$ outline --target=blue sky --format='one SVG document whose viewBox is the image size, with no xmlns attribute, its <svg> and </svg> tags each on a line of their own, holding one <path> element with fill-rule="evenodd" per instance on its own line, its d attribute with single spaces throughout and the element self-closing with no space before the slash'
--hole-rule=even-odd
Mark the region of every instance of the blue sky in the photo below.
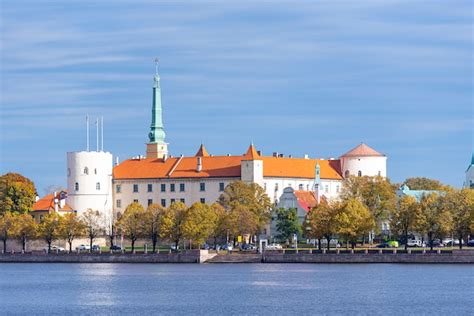
<svg viewBox="0 0 474 316">
<path fill-rule="evenodd" d="M 276 151 L 295 156 L 337 157 L 362 141 L 388 155 L 388 177 L 397 182 L 413 176 L 430 177 L 460 187 L 473 149 L 473 52 L 472 5 L 469 1 L 262 1 L 129 1 L 1 1 L 1 172 L 18 171 L 34 180 L 41 195 L 49 185 L 65 186 L 66 152 L 85 149 L 85 115 L 105 117 L 105 148 L 121 159 L 144 153 L 151 116 L 151 91 L 155 56 L 159 56 L 165 127 L 172 155 L 193 155 L 202 140 L 212 154 L 243 154 L 251 140 L 266 154 Z"/>
</svg>

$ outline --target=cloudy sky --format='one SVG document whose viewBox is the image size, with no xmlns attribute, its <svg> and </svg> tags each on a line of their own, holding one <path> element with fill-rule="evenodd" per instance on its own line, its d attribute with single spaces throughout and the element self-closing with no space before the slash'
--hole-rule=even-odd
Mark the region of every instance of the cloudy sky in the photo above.
<svg viewBox="0 0 474 316">
<path fill-rule="evenodd" d="M 388 173 L 391 180 L 399 182 L 410 176 L 430 177 L 460 187 L 473 150 L 473 6 L 471 1 L 259 1 L 53 1 L 3 1 L 1 5 L 1 172 L 19 172 L 33 179 L 41 195 L 49 185 L 66 185 L 66 152 L 86 149 L 85 115 L 105 117 L 105 148 L 121 159 L 144 153 L 151 117 L 151 92 L 155 56 L 159 56 L 165 127 L 171 155 L 194 154 L 202 140 L 212 154 L 242 154 L 252 140 L 265 155 L 275 151 L 296 156 L 337 157 L 363 141 L 388 156 Z"/>
</svg>

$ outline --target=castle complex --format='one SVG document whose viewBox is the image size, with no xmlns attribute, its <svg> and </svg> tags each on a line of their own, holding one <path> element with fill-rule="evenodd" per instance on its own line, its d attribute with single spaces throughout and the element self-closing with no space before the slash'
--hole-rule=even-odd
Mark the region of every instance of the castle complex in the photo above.
<svg viewBox="0 0 474 316">
<path fill-rule="evenodd" d="M 198 147 L 195 155 L 190 157 L 170 155 L 162 118 L 162 112 L 160 78 L 157 73 L 154 77 L 151 126 L 146 147 L 146 156 L 140 156 L 129 159 L 113 166 L 113 158 L 111 153 L 100 151 L 67 152 L 67 205 L 80 214 L 90 208 L 104 213 L 105 218 L 111 218 L 113 213 L 120 215 L 130 203 L 137 202 L 145 206 L 156 203 L 166 207 L 177 201 L 190 205 L 196 202 L 209 203 L 215 202 L 228 184 L 237 180 L 261 185 L 273 203 L 277 205 L 286 187 L 301 195 L 311 195 L 317 204 L 321 198 L 330 200 L 338 197 L 342 186 L 342 180 L 350 175 L 363 176 L 379 176 L 386 177 L 386 156 L 362 143 L 336 159 L 311 159 L 307 156 L 298 158 L 275 153 L 269 156 L 264 155 L 251 143 L 244 154 L 236 156 L 226 155 L 214 155 L 208 152 L 203 143 Z"/>
</svg>

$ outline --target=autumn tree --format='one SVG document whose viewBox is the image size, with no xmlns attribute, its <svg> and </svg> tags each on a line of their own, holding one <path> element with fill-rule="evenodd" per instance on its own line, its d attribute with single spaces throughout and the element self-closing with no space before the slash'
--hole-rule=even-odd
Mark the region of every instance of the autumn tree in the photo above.
<svg viewBox="0 0 474 316">
<path fill-rule="evenodd" d="M 52 242 L 58 238 L 59 234 L 60 217 L 54 212 L 52 212 L 43 217 L 42 221 L 38 227 L 38 237 L 46 241 L 48 248 L 48 254 L 51 250 L 51 246 Z"/>
<path fill-rule="evenodd" d="M 206 204 L 197 202 L 192 205 L 187 211 L 186 218 L 183 224 L 183 234 L 184 238 L 191 240 L 198 245 L 203 244 L 212 233 L 216 224 L 216 214 L 212 210 L 210 206 Z"/>
<path fill-rule="evenodd" d="M 242 181 L 234 181 L 228 185 L 217 201 L 224 207 L 227 212 L 231 212 L 234 208 L 239 208 L 240 210 L 244 207 L 255 215 L 254 217 L 257 219 L 257 227 L 259 231 L 269 222 L 271 213 L 271 207 L 272 205 L 269 198 L 262 187 L 255 183 L 250 183 L 248 184 Z"/>
<path fill-rule="evenodd" d="M 88 209 L 82 214 L 81 219 L 85 227 L 85 234 L 89 240 L 90 248 L 91 252 L 93 245 L 93 241 L 103 233 L 103 229 L 102 225 L 103 221 L 103 217 L 99 211 L 90 209 Z"/>
<path fill-rule="evenodd" d="M 0 216 L 0 238 L 3 242 L 3 252 L 5 253 L 7 249 L 7 241 L 13 234 L 14 223 L 15 217 L 11 212 L 5 212 L 4 214 Z"/>
<path fill-rule="evenodd" d="M 339 205 L 339 209 L 335 215 L 336 229 L 338 235 L 343 237 L 346 241 L 351 243 L 352 247 L 354 249 L 359 236 L 363 236 L 375 228 L 375 223 L 374 218 L 367 206 L 357 199 L 356 198 L 352 198 Z"/>
<path fill-rule="evenodd" d="M 403 236 L 405 241 L 405 250 L 408 247 L 407 242 L 409 233 L 414 231 L 420 216 L 418 207 L 417 202 L 415 198 L 411 196 L 404 196 L 399 200 L 398 207 L 393 210 L 391 214 L 390 222 L 390 226 L 391 230 L 400 236 Z"/>
<path fill-rule="evenodd" d="M 187 213 L 188 209 L 184 203 L 180 202 L 176 202 L 171 204 L 169 208 L 165 209 L 162 219 L 160 227 L 161 235 L 163 238 L 167 238 L 171 240 L 174 244 L 177 251 L 180 241 L 184 239 L 183 225 L 187 217 Z"/>
<path fill-rule="evenodd" d="M 120 225 L 124 234 L 131 241 L 132 253 L 135 249 L 135 243 L 140 237 L 144 236 L 145 228 L 145 211 L 142 205 L 136 202 L 133 202 L 127 206 L 120 220 Z"/>
<path fill-rule="evenodd" d="M 462 250 L 463 239 L 471 232 L 471 227 L 474 227 L 474 190 L 470 189 L 464 189 L 447 192 L 446 195 L 442 198 L 441 207 L 444 212 L 451 214 L 452 222 L 452 229 L 456 237 L 459 241 L 459 246 Z"/>
<path fill-rule="evenodd" d="M 110 245 L 110 247 L 114 247 L 114 241 L 118 231 L 118 217 L 117 212 L 113 212 L 108 216 L 103 216 L 104 224 L 105 231 L 104 232 L 107 237 L 108 237 Z"/>
<path fill-rule="evenodd" d="M 224 238 L 227 236 L 227 232 L 229 227 L 228 222 L 228 214 L 223 207 L 223 206 L 217 203 L 213 203 L 211 206 L 211 210 L 214 214 L 215 220 L 217 222 L 215 222 L 213 230 L 211 234 L 214 240 L 214 246 L 216 245 L 218 237 L 219 238 Z"/>
<path fill-rule="evenodd" d="M 359 199 L 369 210 L 373 216 L 377 224 L 388 218 L 388 214 L 396 208 L 396 198 L 395 189 L 388 179 L 379 176 L 371 177 L 367 176 L 359 177 L 351 176 L 343 180 L 343 184 L 341 194 L 341 198 L 343 201 L 347 201 L 352 198 Z"/>
<path fill-rule="evenodd" d="M 36 190 L 33 182 L 29 179 L 17 173 L 8 173 L 0 176 L 0 215 L 6 212 L 23 213 L 30 211 L 36 199 Z"/>
<path fill-rule="evenodd" d="M 430 193 L 422 196 L 418 204 L 419 218 L 416 225 L 418 231 L 428 236 L 428 240 L 431 250 L 433 250 L 433 241 L 436 236 L 441 237 L 448 233 L 452 230 L 452 216 L 448 211 L 441 206 L 441 198 L 435 193 Z"/>
<path fill-rule="evenodd" d="M 323 199 L 319 204 L 308 212 L 306 216 L 305 223 L 305 233 L 307 237 L 320 239 L 324 237 L 327 241 L 327 249 L 330 250 L 330 241 L 337 233 L 338 224 L 337 223 L 336 217 L 340 209 L 339 203 L 329 203 Z"/>
<path fill-rule="evenodd" d="M 145 233 L 151 240 L 152 244 L 152 248 L 153 254 L 156 250 L 156 246 L 160 235 L 160 231 L 161 221 L 163 217 L 164 213 L 164 208 L 157 204 L 152 204 L 148 206 L 145 212 L 144 219 L 145 228 Z"/>
<path fill-rule="evenodd" d="M 248 234 L 251 236 L 257 234 L 260 229 L 260 225 L 261 223 L 259 217 L 252 211 L 244 205 L 237 205 L 232 208 L 228 215 L 227 222 L 229 234 L 233 237 L 234 241 L 234 245 L 237 236 L 242 236 Z"/>
<path fill-rule="evenodd" d="M 65 215 L 61 218 L 59 227 L 58 236 L 63 239 L 67 241 L 69 245 L 69 252 L 73 251 L 72 250 L 72 246 L 73 240 L 84 235 L 86 231 L 86 225 L 75 213 L 70 213 Z"/>
<path fill-rule="evenodd" d="M 37 225 L 35 221 L 32 216 L 26 213 L 25 213 L 14 216 L 13 234 L 15 238 L 16 238 L 21 242 L 23 251 L 26 251 L 26 244 L 28 240 L 34 238 L 36 235 Z"/>
<path fill-rule="evenodd" d="M 297 214 L 297 208 L 279 208 L 275 210 L 276 220 L 276 228 L 278 233 L 277 238 L 280 240 L 288 241 L 294 234 L 301 236 L 302 230 Z"/>
<path fill-rule="evenodd" d="M 412 178 L 409 178 L 404 181 L 404 185 L 405 184 L 412 190 L 444 190 L 448 187 L 444 185 L 440 182 L 440 181 L 423 177 L 416 177 Z"/>
</svg>

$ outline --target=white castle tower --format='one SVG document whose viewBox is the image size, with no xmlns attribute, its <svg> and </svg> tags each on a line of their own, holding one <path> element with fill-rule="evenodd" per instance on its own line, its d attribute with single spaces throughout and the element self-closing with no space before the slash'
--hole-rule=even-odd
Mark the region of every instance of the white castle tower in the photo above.
<svg viewBox="0 0 474 316">
<path fill-rule="evenodd" d="M 360 144 L 345 154 L 340 157 L 342 171 L 344 178 L 346 178 L 351 175 L 356 176 L 379 176 L 386 177 L 386 163 L 387 157 L 363 143 Z"/>
<path fill-rule="evenodd" d="M 97 210 L 103 215 L 104 225 L 111 219 L 113 202 L 112 195 L 112 179 L 113 159 L 112 154 L 103 150 L 99 151 L 99 146 L 97 146 L 97 151 L 89 151 L 89 146 L 87 146 L 87 151 L 71 152 L 67 152 L 67 191 L 68 189 L 67 203 L 71 208 L 77 211 L 79 215 L 83 213 L 88 209 Z"/>
</svg>

